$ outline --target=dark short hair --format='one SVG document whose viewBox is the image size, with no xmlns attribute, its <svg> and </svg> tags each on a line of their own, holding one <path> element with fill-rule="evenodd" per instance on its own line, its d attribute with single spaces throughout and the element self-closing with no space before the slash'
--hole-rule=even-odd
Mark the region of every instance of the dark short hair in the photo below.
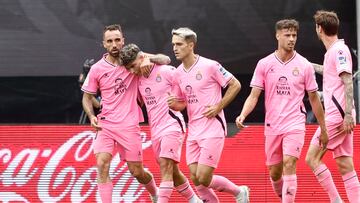
<svg viewBox="0 0 360 203">
<path fill-rule="evenodd" d="M 108 25 L 104 27 L 103 32 L 103 38 L 106 31 L 112 31 L 117 30 L 121 32 L 122 34 L 122 30 L 120 25 L 118 24 L 111 24 L 113 25 Z"/>
<path fill-rule="evenodd" d="M 338 33 L 339 23 L 340 25 L 339 19 L 336 13 L 332 11 L 331 11 L 320 10 L 315 13 L 314 18 L 316 24 L 322 27 L 326 35 L 331 36 L 337 35 Z"/>
<path fill-rule="evenodd" d="M 298 31 L 299 29 L 299 25 L 298 21 L 297 21 L 294 19 L 284 19 L 277 21 L 275 25 L 275 31 L 278 31 L 284 29 L 295 29 L 295 31 Z"/>
<path fill-rule="evenodd" d="M 141 52 L 140 48 L 135 44 L 127 44 L 129 45 L 125 45 L 121 50 L 119 55 L 122 62 L 122 65 L 126 66 L 135 60 L 139 52 Z"/>
</svg>

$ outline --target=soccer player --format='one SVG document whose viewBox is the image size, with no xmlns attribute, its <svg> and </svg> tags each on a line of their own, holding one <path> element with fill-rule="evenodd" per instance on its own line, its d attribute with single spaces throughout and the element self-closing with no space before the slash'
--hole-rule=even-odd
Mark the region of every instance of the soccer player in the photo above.
<svg viewBox="0 0 360 203">
<path fill-rule="evenodd" d="M 326 149 L 319 147 L 319 128 L 315 133 L 313 137 L 306 157 L 306 161 L 313 171 L 320 184 L 328 194 L 331 202 L 342 202 L 342 201 L 333 181 L 331 174 L 326 165 L 322 162 L 322 158 L 327 149 L 332 151 L 335 160 L 339 171 L 342 176 L 349 201 L 359 203 L 360 201 L 360 184 L 356 173 L 354 169 L 353 158 L 353 131 L 355 124 L 355 113 L 353 95 L 352 66 L 352 61 L 350 52 L 347 46 L 342 39 L 338 39 L 339 20 L 336 13 L 322 10 L 315 13 L 314 17 L 316 28 L 316 32 L 319 38 L 323 43 L 327 51 L 325 54 L 323 65 L 314 64 L 315 71 L 323 76 L 323 91 L 325 111 L 325 120 L 329 135 L 329 142 Z"/>
<path fill-rule="evenodd" d="M 188 28 L 180 28 L 172 30 L 172 44 L 176 59 L 180 60 L 182 63 L 175 72 L 174 77 L 174 95 L 170 95 L 168 99 L 168 104 L 171 109 L 176 110 L 182 110 L 186 107 L 189 120 L 188 127 L 189 131 L 186 143 L 186 158 L 192 180 L 196 188 L 201 199 L 205 202 L 218 202 L 218 198 L 212 189 L 223 192 L 231 193 L 235 198 L 237 202 L 249 202 L 249 191 L 247 186 L 238 186 L 224 177 L 218 175 L 214 175 L 213 173 L 218 164 L 223 149 L 225 137 L 227 133 L 226 124 L 223 109 L 235 98 L 241 87 L 240 83 L 236 78 L 217 62 L 200 56 L 194 53 L 194 49 L 197 41 L 197 36 L 195 32 Z M 229 87 L 222 98 L 221 88 Z"/>
<path fill-rule="evenodd" d="M 283 203 L 290 203 L 294 202 L 297 188 L 296 163 L 300 155 L 304 143 L 306 111 L 303 102 L 305 91 L 307 91 L 312 109 L 320 125 L 320 129 L 319 133 L 321 146 L 327 145 L 327 133 L 325 125 L 323 109 L 317 92 L 318 86 L 315 79 L 315 73 L 310 62 L 294 50 L 296 42 L 299 25 L 297 21 L 292 19 L 285 19 L 277 22 L 275 26 L 276 36 L 278 43 L 277 50 L 259 61 L 254 72 L 250 85 L 252 89 L 250 94 L 246 100 L 240 114 L 236 119 L 236 125 L 241 129 L 245 127 L 244 122 L 246 118 L 252 111 L 256 105 L 263 89 L 265 93 L 265 107 L 266 111 L 265 122 L 265 143 L 266 163 L 269 170 L 271 183 L 276 194 L 281 198 Z"/>
<path fill-rule="evenodd" d="M 170 198 L 174 185 L 176 190 L 191 203 L 197 203 L 202 202 L 196 195 L 189 184 L 188 180 L 179 169 L 178 163 L 180 162 L 181 150 L 182 145 L 186 128 L 182 114 L 177 111 L 170 110 L 167 104 L 167 99 L 168 95 L 171 91 L 173 78 L 173 74 L 175 69 L 173 66 L 165 65 L 159 65 L 149 62 L 152 67 L 149 77 L 143 77 L 140 68 L 142 63 L 147 63 L 148 59 L 136 44 L 130 44 L 123 47 L 120 53 L 120 58 L 127 69 L 131 72 L 140 76 L 139 81 L 139 91 L 145 104 L 147 111 L 151 128 L 151 138 L 153 150 L 157 161 L 160 166 L 162 180 L 159 189 L 159 196 L 158 203 L 167 203 Z"/>
<path fill-rule="evenodd" d="M 110 163 L 116 146 L 120 148 L 120 155 L 121 159 L 126 161 L 130 172 L 147 190 L 151 195 L 154 202 L 156 201 L 157 189 L 155 182 L 150 172 L 144 170 L 142 162 L 142 146 L 139 123 L 142 115 L 141 110 L 137 104 L 138 88 L 138 78 L 123 67 L 119 60 L 119 54 L 120 50 L 124 44 L 124 39 L 120 25 L 109 25 L 104 28 L 103 33 L 103 45 L 107 52 L 98 62 L 93 65 L 82 87 L 84 92 L 82 102 L 84 110 L 88 116 L 92 126 L 98 131 L 93 145 L 98 169 L 98 187 L 101 199 L 103 203 L 108 203 L 112 201 L 112 192 L 113 186 L 109 174 Z M 99 89 L 102 97 L 101 104 L 101 111 L 96 118 L 94 114 L 92 99 Z M 162 56 L 156 56 L 150 58 L 156 62 L 169 63 L 169 58 Z"/>
</svg>

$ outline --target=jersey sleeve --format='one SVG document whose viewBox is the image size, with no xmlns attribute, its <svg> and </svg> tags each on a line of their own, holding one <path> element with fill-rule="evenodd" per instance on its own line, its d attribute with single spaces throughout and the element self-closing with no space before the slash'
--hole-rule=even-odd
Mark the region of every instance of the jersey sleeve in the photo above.
<svg viewBox="0 0 360 203">
<path fill-rule="evenodd" d="M 335 61 L 334 61 L 336 66 L 336 70 L 339 76 L 342 72 L 346 72 L 352 74 L 352 65 L 351 56 L 347 53 L 349 53 L 347 50 L 343 49 L 338 49 L 335 54 Z"/>
<path fill-rule="evenodd" d="M 95 67 L 92 67 L 89 72 L 82 86 L 81 90 L 87 93 L 92 94 L 96 94 L 99 87 L 98 80 L 97 72 Z"/>
<path fill-rule="evenodd" d="M 228 71 L 219 63 L 216 62 L 209 67 L 212 69 L 213 77 L 224 89 L 227 86 L 230 81 L 234 76 Z"/>
<path fill-rule="evenodd" d="M 173 80 L 176 68 L 172 66 L 163 66 L 164 68 L 162 69 L 162 73 L 164 78 L 168 84 L 172 84 L 173 82 Z"/>
<path fill-rule="evenodd" d="M 307 62 L 305 68 L 304 74 L 305 82 L 305 87 L 306 91 L 311 92 L 317 91 L 318 89 L 318 85 L 316 81 L 316 77 L 315 72 L 310 62 Z"/>
<path fill-rule="evenodd" d="M 265 66 L 262 61 L 260 61 L 258 62 L 252 77 L 250 84 L 251 87 L 255 87 L 264 90 L 265 78 L 265 72 L 264 70 Z"/>
<path fill-rule="evenodd" d="M 172 75 L 171 82 L 172 80 L 171 85 L 171 93 L 178 99 L 182 101 L 186 101 L 185 96 L 181 90 L 179 81 L 179 77 L 177 75 L 176 68 L 171 75 Z"/>
</svg>

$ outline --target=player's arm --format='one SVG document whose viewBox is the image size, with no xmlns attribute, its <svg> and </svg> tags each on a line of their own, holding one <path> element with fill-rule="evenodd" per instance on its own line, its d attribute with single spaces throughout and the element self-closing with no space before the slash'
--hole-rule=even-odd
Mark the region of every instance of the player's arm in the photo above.
<svg viewBox="0 0 360 203">
<path fill-rule="evenodd" d="M 96 99 L 94 95 L 84 92 L 83 95 L 82 102 L 83 108 L 89 119 L 91 123 L 91 126 L 95 128 L 96 130 L 100 130 L 101 128 L 98 124 L 97 117 L 95 115 L 93 108 L 93 98 L 95 98 Z"/>
<path fill-rule="evenodd" d="M 258 99 L 262 91 L 260 88 L 254 87 L 253 87 L 250 94 L 247 98 L 243 106 L 242 110 L 240 114 L 236 119 L 236 124 L 239 129 L 242 129 L 246 126 L 243 124 L 247 116 L 252 112 L 256 105 L 258 101 Z"/>
<path fill-rule="evenodd" d="M 345 109 L 344 126 L 344 130 L 348 135 L 354 128 L 354 120 L 352 116 L 353 104 L 353 98 L 354 100 L 353 93 L 353 85 L 352 76 L 351 74 L 346 72 L 342 72 L 340 75 L 340 77 L 345 87 Z"/>
<path fill-rule="evenodd" d="M 150 61 L 150 62 L 162 65 L 166 65 L 171 63 L 171 60 L 169 56 L 162 54 L 154 54 L 144 53 L 146 57 L 148 57 Z"/>
<path fill-rule="evenodd" d="M 91 97 L 93 107 L 96 107 L 94 108 L 99 109 L 101 105 L 100 106 L 100 101 L 93 95 L 92 99 Z"/>
<path fill-rule="evenodd" d="M 141 54 L 144 56 L 144 59 L 140 67 L 140 69 L 142 73 L 143 76 L 147 77 L 150 75 L 153 65 L 153 63 L 162 65 L 166 65 L 170 63 L 171 61 L 169 57 L 163 54 L 156 54 L 156 55 L 142 52 Z"/>
<path fill-rule="evenodd" d="M 215 105 L 211 106 L 207 106 L 207 110 L 203 113 L 204 116 L 208 118 L 212 118 L 219 114 L 221 111 L 222 110 L 231 103 L 236 96 L 240 90 L 241 89 L 241 85 L 239 81 L 234 77 L 232 77 L 227 86 L 229 86 L 228 87 L 223 97 L 219 103 Z"/>
<path fill-rule="evenodd" d="M 170 109 L 171 109 L 175 111 L 181 111 L 185 109 L 186 107 L 186 102 L 182 100 L 180 100 L 176 97 L 173 95 L 169 93 L 168 94 L 167 103 Z"/>
<path fill-rule="evenodd" d="M 320 146 L 321 146 L 325 149 L 328 142 L 328 136 L 326 127 L 325 123 L 325 119 L 323 107 L 321 103 L 319 95 L 317 91 L 311 91 L 313 92 L 307 91 L 308 95 L 310 104 L 311 104 L 312 110 L 319 124 L 321 131 L 319 142 Z"/>
<path fill-rule="evenodd" d="M 314 63 L 313 64 L 312 62 L 313 69 L 314 67 L 315 72 L 321 75 L 323 75 L 323 68 L 324 70 L 323 65 L 318 64 Z"/>
</svg>

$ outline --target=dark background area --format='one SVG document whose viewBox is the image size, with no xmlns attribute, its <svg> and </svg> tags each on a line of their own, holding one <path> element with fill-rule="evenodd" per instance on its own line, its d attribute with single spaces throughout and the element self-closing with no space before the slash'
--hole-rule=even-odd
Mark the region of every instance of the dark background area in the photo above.
<svg viewBox="0 0 360 203">
<path fill-rule="evenodd" d="M 277 20 L 284 18 L 296 18 L 300 23 L 296 50 L 312 62 L 322 63 L 325 48 L 317 38 L 312 17 L 316 10 L 322 9 L 336 11 L 341 21 L 339 37 L 344 39 L 351 49 L 356 49 L 356 0 L 336 0 L 328 1 L 294 0 L 290 1 L 280 0 L 269 1 L 231 0 L 201 0 L 193 1 L 187 0 L 179 1 L 157 0 L 121 1 L 113 0 L 73 0 L 54 1 L 38 0 L 34 1 L 0 0 L 0 87 L 1 91 L 0 102 L 0 123 L 78 123 L 81 112 L 81 93 L 78 83 L 78 76 L 81 72 L 83 63 L 88 58 L 100 59 L 104 51 L 101 45 L 102 30 L 104 25 L 117 23 L 122 25 L 127 43 L 136 43 L 146 52 L 167 54 L 172 58 L 174 66 L 180 65 L 173 56 L 171 42 L 171 29 L 186 26 L 197 32 L 199 41 L 196 52 L 201 55 L 218 61 L 238 78 L 242 84 L 242 90 L 234 102 L 225 110 L 228 122 L 232 122 L 240 111 L 245 100 L 250 91 L 249 84 L 254 69 L 258 60 L 274 51 L 277 45 L 274 35 L 274 25 Z M 248 118 L 248 122 L 264 122 L 264 107 L 261 99 L 255 110 Z M 358 62 L 354 56 L 354 71 Z M 320 86 L 322 78 L 317 77 Z"/>
</svg>

